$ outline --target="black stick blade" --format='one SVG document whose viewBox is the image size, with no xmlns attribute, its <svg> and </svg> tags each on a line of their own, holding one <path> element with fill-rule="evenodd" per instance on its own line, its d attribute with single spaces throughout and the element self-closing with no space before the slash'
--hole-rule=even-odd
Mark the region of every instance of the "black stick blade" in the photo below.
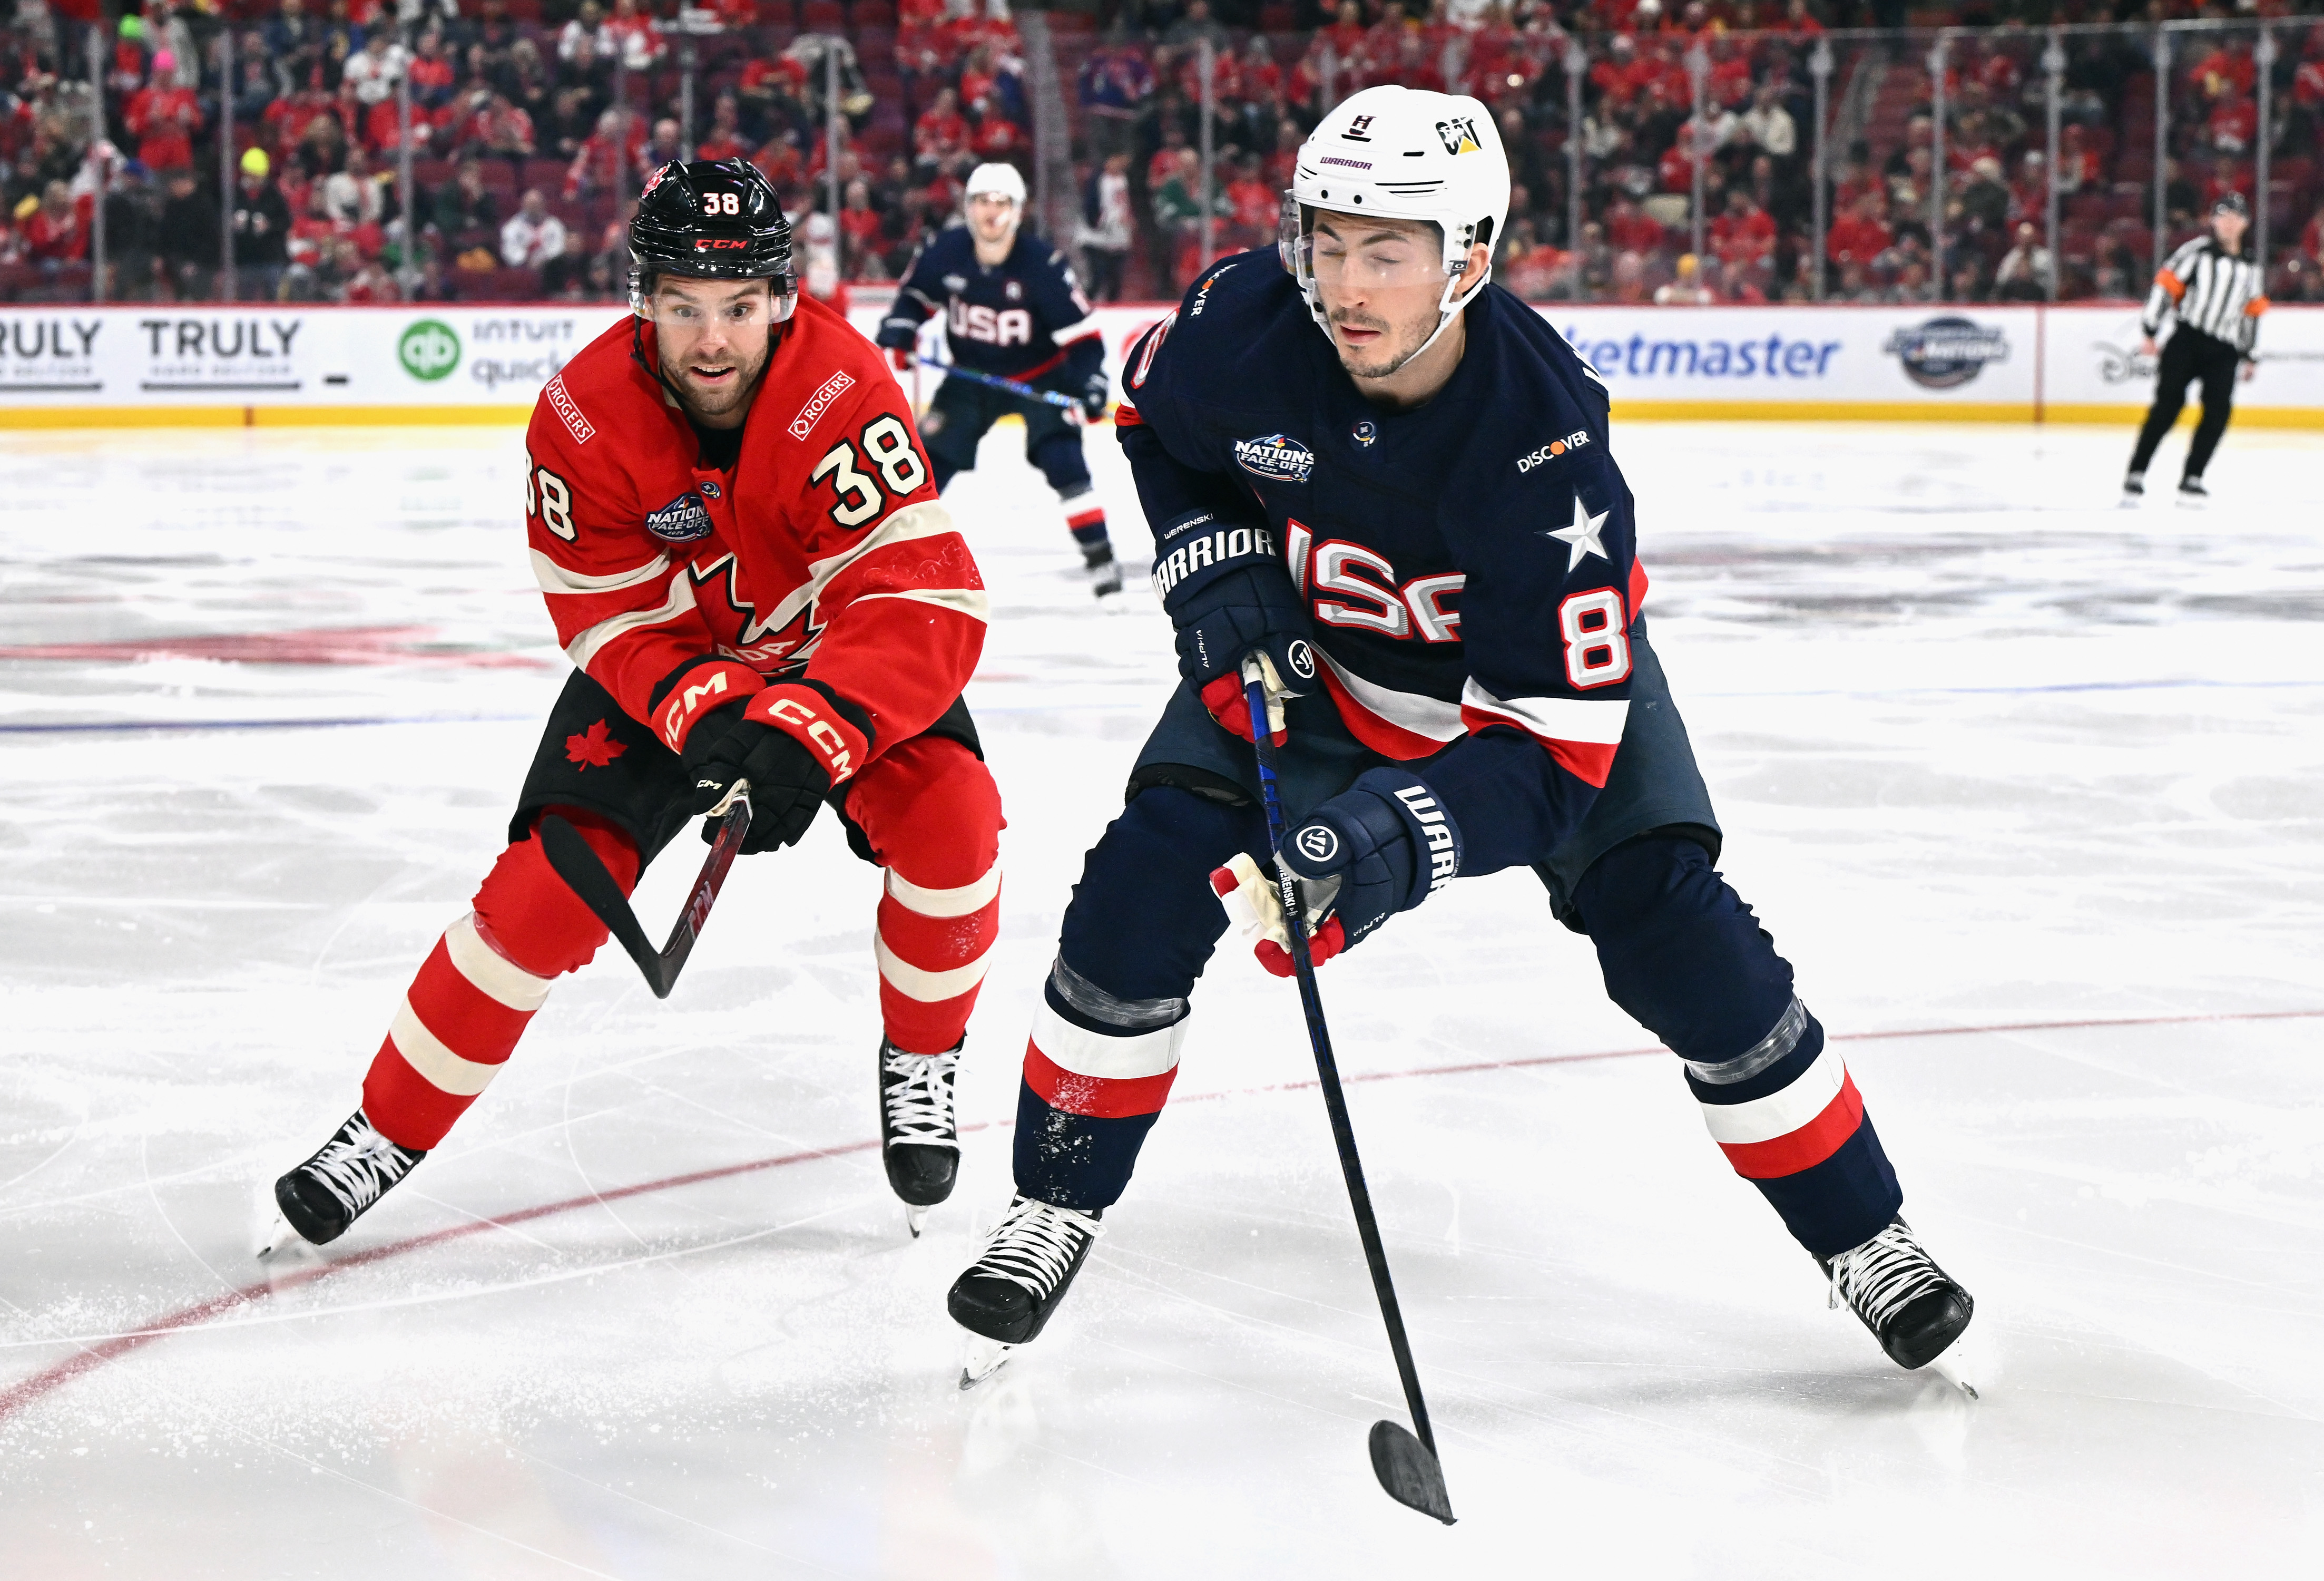
<svg viewBox="0 0 2324 1581">
<path fill-rule="evenodd" d="M 542 817 L 536 830 L 544 854 L 554 871 L 609 930 L 637 965 L 658 998 L 668 997 L 672 983 L 615 880 L 576 829 L 563 818 L 553 814 Z"/>
<path fill-rule="evenodd" d="M 1399 1502 L 1449 1525 L 1455 1522 L 1443 1477 L 1436 1456 L 1406 1428 L 1385 1419 L 1374 1423 L 1369 1437 L 1370 1452 L 1376 1475 L 1384 1491 Z"/>
</svg>

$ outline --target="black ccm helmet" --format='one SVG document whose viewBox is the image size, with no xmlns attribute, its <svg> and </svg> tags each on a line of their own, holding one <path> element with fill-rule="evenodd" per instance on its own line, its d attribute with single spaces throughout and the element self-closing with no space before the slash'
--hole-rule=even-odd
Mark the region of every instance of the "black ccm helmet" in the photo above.
<svg viewBox="0 0 2324 1581">
<path fill-rule="evenodd" d="M 630 281 L 632 313 L 643 318 L 658 274 L 709 279 L 770 279 L 776 296 L 775 322 L 788 320 L 796 306 L 797 278 L 792 259 L 792 233 L 776 190 L 761 171 L 740 156 L 719 161 L 671 162 L 648 178 L 629 230 L 629 244 L 635 264 Z"/>
</svg>

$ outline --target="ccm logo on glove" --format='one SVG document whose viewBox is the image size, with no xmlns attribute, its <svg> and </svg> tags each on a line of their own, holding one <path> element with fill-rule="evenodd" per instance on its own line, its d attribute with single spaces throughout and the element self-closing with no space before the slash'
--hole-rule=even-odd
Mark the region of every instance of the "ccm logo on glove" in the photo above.
<svg viewBox="0 0 2324 1581">
<path fill-rule="evenodd" d="M 655 724 L 664 742 L 672 752 L 681 752 L 694 725 L 705 712 L 763 690 L 765 682 L 756 672 L 739 663 L 723 662 L 700 666 L 687 672 L 691 683 L 681 681 L 661 705 Z"/>
<path fill-rule="evenodd" d="M 819 756 L 835 786 L 844 781 L 861 768 L 868 751 L 868 741 L 852 725 L 830 713 L 816 692 L 806 687 L 786 686 L 767 689 L 752 699 L 745 713 L 745 718 L 782 730 L 806 744 Z"/>
</svg>

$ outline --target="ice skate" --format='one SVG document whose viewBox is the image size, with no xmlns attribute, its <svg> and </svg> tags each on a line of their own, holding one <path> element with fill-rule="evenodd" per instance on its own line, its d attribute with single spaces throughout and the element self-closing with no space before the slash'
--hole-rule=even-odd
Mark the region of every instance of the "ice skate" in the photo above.
<svg viewBox="0 0 2324 1581">
<path fill-rule="evenodd" d="M 314 1247 L 333 1242 L 428 1154 L 400 1147 L 380 1133 L 359 1108 L 315 1155 L 275 1181 L 272 1194 L 279 1216 L 261 1233 L 258 1252 L 263 1258 L 284 1249 L 290 1235 Z"/>
<path fill-rule="evenodd" d="M 2177 488 L 2177 503 L 2182 506 L 2200 507 L 2207 504 L 2209 498 L 2208 490 L 2202 479 L 2197 476 L 2182 478 Z"/>
<path fill-rule="evenodd" d="M 954 1082 L 960 1048 L 935 1055 L 916 1055 L 898 1049 L 883 1038 L 879 1053 L 883 1163 L 890 1187 L 906 1206 L 908 1228 L 917 1239 L 930 1208 L 949 1197 L 956 1179 L 959 1157 L 954 1104 Z"/>
<path fill-rule="evenodd" d="M 1056 1308 L 1102 1231 L 1098 1215 L 1061 1207 L 1019 1195 L 988 1236 L 979 1257 L 954 1281 L 946 1298 L 949 1313 L 973 1337 L 964 1357 L 962 1387 L 968 1388 L 997 1369 L 1015 1348 L 1038 1337 Z"/>
<path fill-rule="evenodd" d="M 2142 504 L 2144 492 L 2143 473 L 2129 473 L 2124 477 L 2120 504 L 2125 508 L 2135 508 Z"/>
<path fill-rule="evenodd" d="M 1978 1392 L 1965 1373 L 1959 1374 L 1958 1342 L 1974 1313 L 1971 1295 L 1932 1262 L 1900 1216 L 1868 1242 L 1820 1263 L 1831 1280 L 1831 1304 L 1836 1308 L 1843 1300 L 1879 1341 L 1886 1353 L 1902 1367 L 1912 1371 L 1949 1357 L 1952 1364 L 1936 1369 L 1973 1396 Z"/>
<path fill-rule="evenodd" d="M 1093 596 L 1102 602 L 1118 598 L 1123 589 L 1123 575 L 1109 541 L 1084 550 L 1086 569 L 1090 576 Z"/>
</svg>

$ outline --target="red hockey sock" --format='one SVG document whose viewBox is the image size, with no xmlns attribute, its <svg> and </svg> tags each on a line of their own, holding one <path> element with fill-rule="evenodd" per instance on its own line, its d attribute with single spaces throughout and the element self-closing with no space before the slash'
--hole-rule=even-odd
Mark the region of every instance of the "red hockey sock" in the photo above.
<svg viewBox="0 0 2324 1581">
<path fill-rule="evenodd" d="M 585 965 L 607 937 L 606 930 L 550 869 L 536 840 L 527 839 L 506 848 L 474 898 L 474 911 L 446 931 L 420 969 L 364 1081 L 364 1110 L 382 1133 L 402 1147 L 432 1150 L 504 1065 L 557 975 Z M 627 837 L 601 819 L 564 811 L 627 892 L 637 880 L 638 857 Z"/>
<path fill-rule="evenodd" d="M 943 1052 L 959 1044 L 981 986 L 998 919 L 997 836 L 1001 824 L 999 794 L 982 763 L 957 743 L 924 735 L 883 754 L 855 781 L 847 806 L 886 871 L 875 938 L 883 1025 L 890 1042 L 916 1055 Z"/>
<path fill-rule="evenodd" d="M 1085 548 L 1093 548 L 1109 541 L 1105 514 L 1102 506 L 1093 504 L 1077 511 L 1070 508 L 1066 523 L 1075 541 Z"/>
</svg>

